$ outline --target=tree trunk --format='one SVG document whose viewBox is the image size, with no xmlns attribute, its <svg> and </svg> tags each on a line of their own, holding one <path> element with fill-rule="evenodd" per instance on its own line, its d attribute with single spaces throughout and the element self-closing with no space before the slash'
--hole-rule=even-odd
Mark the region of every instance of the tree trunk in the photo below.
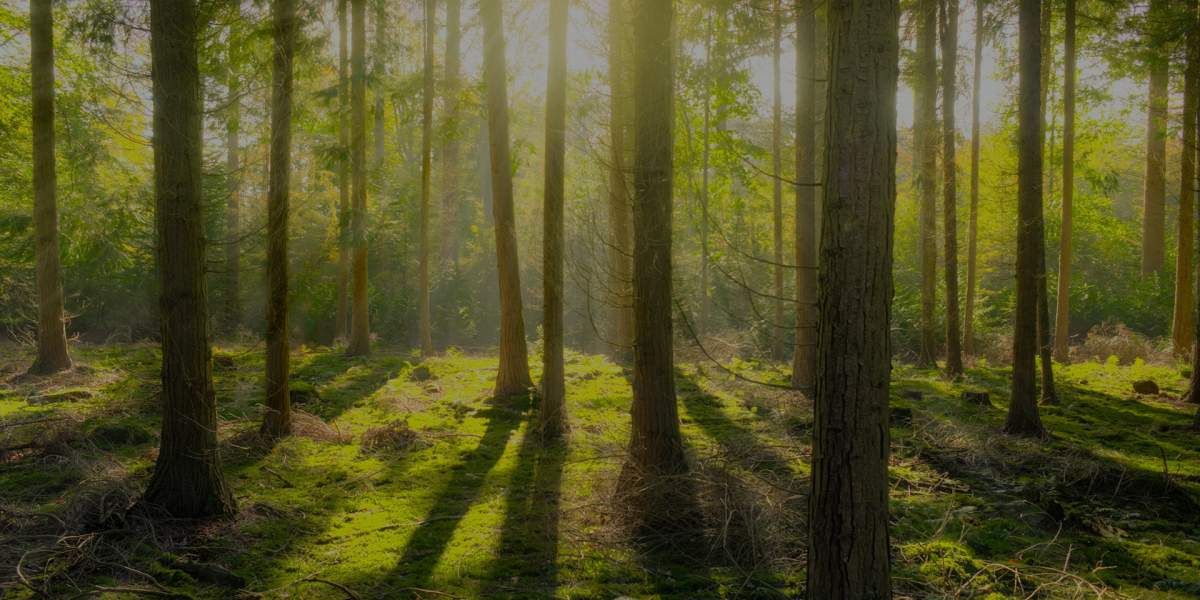
<svg viewBox="0 0 1200 600">
<path fill-rule="evenodd" d="M 1015 310 L 1013 352 L 1013 378 L 1008 416 L 1005 431 L 1012 434 L 1032 436 L 1044 436 L 1037 405 L 1037 388 L 1035 365 L 1037 350 L 1037 235 L 1041 233 L 1039 225 L 1042 197 L 1041 73 L 1040 0 L 1019 0 L 1019 17 L 1018 202 Z"/>
<path fill-rule="evenodd" d="M 1036 316 L 1037 343 L 1041 369 L 1041 403 L 1046 405 L 1057 404 L 1053 373 L 1052 346 L 1050 334 L 1045 242 L 1044 200 L 1039 200 L 1033 225 L 1036 230 L 1033 239 L 1034 243 L 1037 311 Z M 1041 84 L 1039 108 L 1040 114 L 1041 139 L 1045 142 L 1048 118 L 1048 99 L 1053 73 L 1052 19 L 1053 15 L 1052 2 L 1042 1 L 1041 8 L 1040 36 L 1043 41 L 1041 48 Z M 1053 130 L 1045 147 L 1048 147 L 1052 157 L 1054 142 Z M 1051 194 L 1053 190 L 1053 171 L 1049 178 Z M 1039 195 L 1044 198 L 1044 192 Z"/>
<path fill-rule="evenodd" d="M 936 365 L 937 349 L 935 321 L 937 287 L 936 278 L 937 244 L 936 209 L 937 177 L 937 136 L 936 131 L 937 73 L 936 52 L 937 0 L 919 0 L 917 27 L 917 89 L 915 93 L 918 119 L 914 124 L 914 140 L 919 158 L 917 178 L 919 201 L 921 291 L 920 346 L 918 365 L 931 367 Z"/>
<path fill-rule="evenodd" d="M 613 316 L 613 329 L 612 342 L 615 357 L 624 358 L 632 351 L 634 322 L 631 285 L 632 277 L 631 255 L 632 251 L 630 216 L 631 204 L 626 173 L 628 167 L 626 157 L 629 141 L 627 132 L 631 133 L 629 104 L 633 100 L 627 89 L 628 70 L 627 43 L 628 16 L 624 0 L 609 0 L 609 44 L 610 126 L 609 213 L 610 235 L 609 254 Z"/>
<path fill-rule="evenodd" d="M 783 255 L 782 162 L 782 107 L 780 62 L 782 50 L 783 12 L 780 0 L 775 0 L 774 6 L 773 57 L 773 105 L 772 138 L 773 200 L 773 229 L 774 257 L 773 275 L 774 293 L 774 322 L 771 328 L 772 336 L 772 357 L 776 360 L 784 360 L 784 311 L 783 300 L 784 296 Z"/>
<path fill-rule="evenodd" d="M 516 238 L 509 142 L 509 133 L 505 46 L 502 12 L 502 0 L 481 0 L 480 7 L 484 30 L 484 75 L 486 87 L 495 237 L 500 291 L 500 331 L 499 368 L 494 392 L 497 397 L 526 393 L 532 386 L 529 371 L 524 326 L 517 242 Z"/>
<path fill-rule="evenodd" d="M 942 0 L 941 45 L 942 52 L 943 124 L 943 188 L 944 258 L 946 297 L 946 373 L 954 379 L 962 375 L 963 367 L 959 321 L 958 275 L 956 137 L 955 102 L 957 95 L 957 65 L 959 0 Z"/>
<path fill-rule="evenodd" d="M 225 214 L 224 283 L 223 314 L 220 320 L 224 331 L 228 333 L 236 332 L 242 321 L 240 298 L 240 214 L 241 200 L 240 191 L 241 169 L 240 146 L 240 73 L 235 67 L 235 53 L 240 51 L 238 45 L 240 41 L 235 35 L 236 25 L 231 25 L 228 33 L 229 37 L 225 68 L 228 102 L 226 117 L 226 177 L 228 183 Z M 241 18 L 240 1 L 233 1 L 232 5 L 234 24 Z"/>
<path fill-rule="evenodd" d="M 964 320 L 963 351 L 968 357 L 975 354 L 974 333 L 977 267 L 978 213 L 980 149 L 980 92 L 982 76 L 982 53 L 984 36 L 985 0 L 974 0 L 976 9 L 972 96 L 972 128 L 970 200 L 968 234 L 967 283 Z"/>
<path fill-rule="evenodd" d="M 419 234 L 419 336 L 422 355 L 428 357 L 433 354 L 432 331 L 430 304 L 430 241 L 429 237 L 431 200 L 432 162 L 432 133 L 434 90 L 434 57 L 433 48 L 436 41 L 436 0 L 424 0 L 425 23 L 423 86 L 422 159 L 420 219 Z"/>
<path fill-rule="evenodd" d="M 543 238 L 544 282 L 544 333 L 543 370 L 540 427 L 544 438 L 559 437 L 565 425 L 564 412 L 565 389 L 563 355 L 563 262 L 564 226 L 563 212 L 564 196 L 566 58 L 566 43 L 569 0 L 550 0 L 549 58 L 546 103 L 546 149 L 544 191 L 544 234 Z"/>
<path fill-rule="evenodd" d="M 367 191 L 365 142 L 366 138 L 365 7 L 366 0 L 351 0 L 352 24 L 351 47 L 351 146 L 350 150 L 351 178 L 351 238 L 353 251 L 351 337 L 346 351 L 351 355 L 366 355 L 370 353 L 370 335 L 368 322 L 366 212 Z"/>
<path fill-rule="evenodd" d="M 152 0 L 150 5 L 152 67 L 157 256 L 159 278 L 162 357 L 161 392 L 163 412 L 159 454 L 143 501 L 177 518 L 196 518 L 234 514 L 236 504 L 219 465 L 216 411 L 208 333 L 202 205 L 201 88 L 197 57 L 197 16 L 194 0 Z"/>
<path fill-rule="evenodd" d="M 293 61 L 297 26 L 295 0 L 273 0 L 274 49 L 272 82 L 270 179 L 268 194 L 268 226 L 267 275 L 269 291 L 267 310 L 266 349 L 266 384 L 267 406 L 261 431 L 272 438 L 287 435 L 291 433 L 291 406 L 289 393 L 288 270 L 288 235 L 292 100 L 293 90 Z"/>
<path fill-rule="evenodd" d="M 1176 355 L 1184 355 L 1192 348 L 1195 310 L 1193 260 L 1194 247 L 1196 166 L 1197 118 L 1197 81 L 1200 76 L 1200 36 L 1194 22 L 1187 32 L 1187 61 L 1185 74 L 1181 171 L 1181 185 L 1179 199 L 1178 250 L 1176 260 L 1176 274 L 1173 321 L 1173 347 Z M 1197 0 L 1189 0 L 1186 5 L 1195 22 Z"/>
<path fill-rule="evenodd" d="M 1165 162 L 1169 92 L 1169 57 L 1162 52 L 1151 59 L 1149 66 L 1148 116 L 1146 165 L 1143 202 L 1142 248 L 1142 276 L 1160 271 L 1164 260 L 1165 205 Z M 1147 17 L 1152 25 L 1163 19 L 1163 14 L 1167 9 L 1167 0 L 1151 0 Z M 1153 35 L 1147 34 L 1147 43 L 1154 47 L 1159 43 Z"/>
<path fill-rule="evenodd" d="M 815 79 L 815 9 L 813 0 L 796 0 L 796 129 L 795 246 L 797 311 L 796 316 L 796 338 L 792 369 L 792 386 L 799 390 L 810 393 L 815 383 L 817 363 L 817 242 L 815 195 Z"/>
<path fill-rule="evenodd" d="M 351 221 L 349 159 L 350 150 L 349 145 L 349 95 L 350 89 L 348 48 L 349 34 L 347 14 L 348 0 L 338 0 L 339 52 L 338 111 L 338 154 L 337 175 L 339 195 L 338 218 L 338 266 L 337 305 L 335 329 L 335 339 L 341 340 L 346 338 L 349 320 L 350 242 L 350 222 Z"/>
<path fill-rule="evenodd" d="M 446 36 L 444 88 L 444 106 L 445 140 L 442 153 L 442 179 L 443 195 L 441 221 L 441 263 L 451 265 L 457 272 L 459 257 L 459 221 L 461 190 L 458 183 L 460 154 L 459 133 L 459 107 L 461 59 L 460 54 L 461 26 L 461 0 L 446 0 Z"/>
<path fill-rule="evenodd" d="M 700 327 L 702 331 L 710 325 L 712 301 L 710 287 L 709 210 L 709 189 L 711 150 L 710 138 L 712 121 L 712 99 L 710 74 L 712 66 L 712 23 L 715 18 L 710 12 L 706 25 L 705 44 L 705 91 L 703 98 L 702 163 L 700 240 L 701 246 L 701 275 L 700 280 L 701 296 Z"/>
<path fill-rule="evenodd" d="M 56 199 L 56 183 L 54 117 L 54 86 L 53 13 L 51 0 L 31 0 L 31 54 L 34 208 L 36 275 L 38 311 L 37 357 L 28 372 L 36 374 L 47 374 L 69 369 L 72 365 L 66 341 Z"/>
<path fill-rule="evenodd" d="M 890 321 L 893 292 L 892 267 L 895 198 L 896 116 L 896 89 L 898 73 L 898 5 L 896 0 L 829 0 L 830 53 L 828 130 L 821 260 L 819 355 L 815 394 L 811 493 L 809 498 L 808 595 L 814 599 L 891 599 L 888 523 L 889 390 L 891 362 Z"/>
<path fill-rule="evenodd" d="M 374 1 L 375 12 L 374 21 L 375 29 L 374 44 L 372 52 L 372 83 L 375 87 L 374 93 L 375 101 L 373 116 L 374 130 L 373 134 L 374 152 L 372 164 L 372 175 L 377 191 L 382 185 L 385 150 L 385 98 L 384 83 L 388 53 L 390 52 L 387 41 L 387 1 Z"/>
<path fill-rule="evenodd" d="M 1063 362 L 1069 361 L 1069 297 L 1072 255 L 1074 176 L 1076 55 L 1076 0 L 1065 0 L 1064 81 L 1063 181 L 1061 211 L 1061 227 L 1054 342 L 1053 355 L 1056 360 Z"/>
</svg>

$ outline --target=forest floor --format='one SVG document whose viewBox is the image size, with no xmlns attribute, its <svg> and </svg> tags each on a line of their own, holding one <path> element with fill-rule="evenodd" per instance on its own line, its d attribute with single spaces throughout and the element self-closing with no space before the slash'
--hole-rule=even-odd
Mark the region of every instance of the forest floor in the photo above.
<svg viewBox="0 0 1200 600">
<path fill-rule="evenodd" d="M 536 416 L 534 398 L 489 399 L 495 358 L 454 354 L 422 362 L 408 352 L 381 351 L 369 358 L 348 358 L 330 349 L 300 349 L 292 356 L 297 434 L 272 445 L 257 438 L 264 357 L 259 347 L 218 347 L 214 353 L 223 462 L 240 507 L 236 517 L 200 525 L 147 520 L 127 511 L 152 470 L 158 435 L 158 350 L 153 345 L 75 346 L 77 369 L 48 379 L 22 377 L 29 350 L 0 345 L 0 472 L 0 598 L 140 597 L 217 598 L 783 598 L 802 592 L 812 405 L 795 393 L 735 379 L 711 363 L 679 366 L 679 409 L 705 523 L 703 535 L 684 545 L 629 539 L 613 494 L 628 434 L 629 373 L 600 356 L 569 354 L 567 368 L 570 435 L 563 444 L 543 445 L 529 428 Z M 1021 440 L 1002 435 L 1008 370 L 977 364 L 961 382 L 950 383 L 933 372 L 897 366 L 893 388 L 891 487 L 893 575 L 898 596 L 916 598 L 1200 598 L 1200 435 L 1188 430 L 1194 408 L 1176 401 L 1184 383 L 1178 368 L 1112 363 L 1063 366 L 1057 373 L 1062 404 L 1042 410 L 1050 441 Z M 742 361 L 728 366 L 751 379 L 785 382 L 783 367 Z M 1132 381 L 1156 380 L 1162 395 L 1135 395 Z M 988 391 L 992 407 L 961 401 L 962 391 Z"/>
</svg>

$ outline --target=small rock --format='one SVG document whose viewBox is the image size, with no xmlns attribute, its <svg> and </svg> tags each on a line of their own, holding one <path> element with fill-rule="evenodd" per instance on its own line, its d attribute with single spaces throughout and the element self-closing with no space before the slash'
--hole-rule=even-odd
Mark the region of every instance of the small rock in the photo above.
<svg viewBox="0 0 1200 600">
<path fill-rule="evenodd" d="M 961 397 L 964 402 L 970 404 L 988 407 L 992 407 L 990 399 L 990 395 L 988 392 L 972 391 L 964 391 Z"/>
<path fill-rule="evenodd" d="M 1132 383 L 1132 388 L 1137 394 L 1148 395 L 1157 395 L 1160 393 L 1160 389 L 1156 382 L 1152 380 L 1140 380 Z"/>
<path fill-rule="evenodd" d="M 912 408 L 903 407 L 892 407 L 890 413 L 890 423 L 893 425 L 908 425 L 912 424 L 913 412 Z"/>
<path fill-rule="evenodd" d="M 901 395 L 902 398 L 913 400 L 923 400 L 923 393 L 918 390 L 902 390 Z"/>
<path fill-rule="evenodd" d="M 410 374 L 409 378 L 411 381 L 422 382 L 435 379 L 435 377 L 427 366 L 419 365 L 414 368 Z"/>
</svg>

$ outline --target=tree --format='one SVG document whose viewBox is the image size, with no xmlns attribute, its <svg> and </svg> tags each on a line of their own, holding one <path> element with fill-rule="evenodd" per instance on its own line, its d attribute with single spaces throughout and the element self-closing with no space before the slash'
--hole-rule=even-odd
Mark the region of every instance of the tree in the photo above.
<svg viewBox="0 0 1200 600">
<path fill-rule="evenodd" d="M 711 318 L 712 297 L 710 287 L 710 264 L 711 260 L 709 242 L 710 206 L 710 184 L 711 146 L 710 138 L 712 123 L 712 93 L 708 88 L 711 84 L 713 33 L 713 21 L 717 18 L 708 11 L 705 27 L 704 51 L 705 87 L 703 98 L 703 112 L 701 164 L 701 185 L 700 196 L 701 212 L 700 235 L 701 256 L 700 277 L 701 301 L 699 324 L 701 328 L 707 327 Z"/>
<path fill-rule="evenodd" d="M 774 314 L 774 323 L 772 329 L 772 356 L 777 360 L 782 360 L 784 356 L 784 342 L 783 327 L 784 323 L 783 246 L 782 171 L 782 111 L 780 62 L 782 50 L 783 12 L 780 0 L 775 0 L 773 10 L 774 21 L 773 34 L 773 105 L 772 128 L 773 226 L 774 259 L 773 272 L 774 296 L 773 302 Z"/>
<path fill-rule="evenodd" d="M 544 309 L 543 326 L 544 332 L 543 369 L 540 428 L 544 438 L 558 437 L 564 427 L 564 400 L 565 394 L 563 346 L 563 260 L 564 230 L 563 215 L 564 193 L 566 64 L 566 43 L 569 0 L 550 0 L 549 57 L 546 103 L 546 145 L 544 199 L 544 228 L 543 245 Z"/>
<path fill-rule="evenodd" d="M 353 255 L 352 263 L 352 299 L 351 336 L 347 351 L 351 355 L 365 355 L 370 353 L 370 337 L 368 319 L 367 275 L 366 206 L 367 189 L 365 154 L 366 123 L 365 94 L 366 90 L 365 55 L 365 0 L 351 0 L 352 23 L 351 48 L 351 133 L 350 155 L 351 175 L 351 209 L 350 214 Z"/>
<path fill-rule="evenodd" d="M 1055 328 L 1053 353 L 1056 360 L 1063 362 L 1069 361 L 1069 316 L 1070 308 L 1069 295 L 1073 247 L 1072 242 L 1074 183 L 1076 52 L 1076 0 L 1065 0 L 1064 70 L 1063 106 L 1064 114 L 1063 137 L 1063 174 L 1061 212 L 1061 227 L 1056 306 Z"/>
<path fill-rule="evenodd" d="M 921 278 L 920 351 L 917 362 L 923 366 L 936 366 L 937 347 L 934 320 L 935 316 L 937 287 L 936 280 L 937 241 L 936 220 L 936 170 L 937 138 L 936 134 L 937 70 L 936 58 L 937 0 L 918 0 L 917 33 L 917 79 L 914 94 L 916 102 L 914 128 L 914 158 L 918 161 L 917 176 L 917 190 L 919 197 L 920 258 Z"/>
<path fill-rule="evenodd" d="M 813 388 L 817 363 L 817 306 L 817 238 L 814 184 L 815 174 L 815 73 L 816 69 L 814 0 L 796 0 L 796 128 L 795 245 L 797 311 L 796 318 L 796 346 L 793 357 L 792 384 L 796 389 L 808 392 Z"/>
<path fill-rule="evenodd" d="M 153 140 L 155 171 L 155 211 L 162 355 L 161 394 L 163 413 L 159 452 L 152 477 L 142 501 L 178 518 L 197 518 L 233 514 L 236 505 L 219 465 L 216 407 L 212 379 L 205 280 L 205 253 L 200 182 L 202 177 L 201 92 L 197 52 L 198 21 L 194 0 L 152 0 L 150 5 L 153 96 Z"/>
<path fill-rule="evenodd" d="M 241 40 L 236 34 L 237 28 L 236 23 L 241 19 L 240 0 L 234 0 L 229 3 L 233 14 L 227 36 L 226 73 L 227 103 L 225 123 L 226 131 L 226 163 L 227 193 L 225 215 L 224 298 L 221 321 L 226 332 L 235 332 L 242 322 L 240 299 L 240 209 L 241 201 L 240 186 L 241 180 L 240 139 L 241 101 L 240 76 L 237 57 Z"/>
<path fill-rule="evenodd" d="M 452 264 L 457 270 L 458 262 L 458 249 L 460 190 L 457 180 L 459 176 L 458 163 L 460 154 L 457 127 L 459 116 L 459 98 L 461 61 L 460 56 L 461 24 L 461 0 L 446 0 L 446 36 L 444 88 L 444 105 L 446 132 L 442 155 L 442 166 L 443 195 L 441 221 L 441 250 L 442 262 Z"/>
<path fill-rule="evenodd" d="M 1197 126 L 1197 82 L 1200 77 L 1200 35 L 1197 31 L 1196 14 L 1196 0 L 1189 0 L 1186 4 L 1191 25 L 1187 30 L 1187 56 L 1184 85 L 1183 129 L 1182 133 L 1178 233 L 1178 249 L 1176 257 L 1176 276 L 1172 328 L 1173 348 L 1176 355 L 1185 355 L 1192 345 L 1194 312 L 1194 260 L 1196 160 Z"/>
<path fill-rule="evenodd" d="M 272 0 L 274 45 L 272 80 L 270 174 L 268 197 L 268 225 L 267 274 L 269 291 L 266 330 L 266 385 L 267 407 L 261 431 L 272 438 L 291 433 L 291 409 L 289 392 L 288 277 L 288 239 L 289 191 L 291 168 L 291 127 L 295 41 L 297 28 L 295 0 Z"/>
<path fill-rule="evenodd" d="M 31 22 L 31 57 L 34 208 L 33 212 L 35 232 L 36 280 L 38 302 L 37 355 L 28 372 L 36 374 L 47 374 L 69 369 L 72 365 L 66 342 L 56 196 L 55 140 L 54 127 L 55 95 L 52 0 L 32 0 L 30 4 Z"/>
<path fill-rule="evenodd" d="M 1036 237 L 1041 233 L 1039 224 L 1042 199 L 1042 150 L 1041 73 L 1040 0 L 1019 0 L 1018 45 L 1019 81 L 1018 116 L 1018 204 L 1015 309 L 1013 347 L 1013 376 L 1009 409 L 1005 431 L 1011 434 L 1041 437 L 1044 433 L 1038 410 L 1036 394 L 1035 358 L 1037 353 L 1037 271 L 1038 249 Z"/>
<path fill-rule="evenodd" d="M 1031 222 L 1035 230 L 1032 240 L 1034 245 L 1033 249 L 1036 287 L 1036 336 L 1041 368 L 1041 403 L 1048 405 L 1057 404 L 1053 372 L 1052 345 L 1050 337 L 1048 291 L 1045 255 L 1045 235 L 1044 202 L 1039 200 Z M 1039 102 L 1041 137 L 1044 145 L 1052 151 L 1054 145 L 1053 135 L 1046 141 L 1046 132 L 1051 130 L 1047 125 L 1048 99 L 1053 73 L 1053 46 L 1050 42 L 1052 34 L 1053 3 L 1048 1 L 1042 1 L 1041 8 L 1040 39 L 1047 41 L 1041 45 L 1040 88 Z M 1053 190 L 1053 176 L 1049 182 Z"/>
<path fill-rule="evenodd" d="M 1146 165 L 1143 200 L 1142 255 L 1142 275 L 1146 276 L 1161 269 L 1165 253 L 1165 195 L 1166 179 L 1165 166 L 1167 117 L 1169 97 L 1169 56 L 1160 47 L 1161 42 L 1155 32 L 1161 25 L 1167 11 L 1167 0 L 1151 0 L 1147 14 L 1148 28 L 1146 43 L 1149 52 L 1148 59 L 1149 78 Z"/>
<path fill-rule="evenodd" d="M 335 330 L 335 339 L 342 339 L 346 338 L 349 315 L 350 248 L 351 195 L 349 167 L 349 136 L 350 122 L 349 95 L 350 89 L 348 45 L 349 35 L 347 14 L 348 0 L 338 0 L 339 54 L 338 83 L 338 148 L 337 177 L 339 194 L 338 217 L 338 265 L 337 302 Z"/>
<path fill-rule="evenodd" d="M 964 316 L 963 351 L 969 356 L 974 354 L 974 327 L 977 273 L 978 251 L 978 224 L 980 145 L 980 92 L 982 76 L 982 52 L 984 40 L 985 20 L 985 0 L 974 0 L 976 12 L 973 69 L 972 98 L 972 128 L 970 197 L 968 231 L 967 285 Z"/>
<path fill-rule="evenodd" d="M 436 0 L 424 0 L 425 24 L 423 79 L 421 193 L 419 236 L 419 338 L 422 355 L 429 358 L 434 352 L 431 333 L 430 288 L 429 262 L 430 258 L 430 239 L 429 239 L 432 169 L 432 131 L 434 90 L 434 58 L 433 47 L 436 40 Z"/>
<path fill-rule="evenodd" d="M 610 290 L 612 295 L 613 313 L 612 345 L 616 356 L 624 357 L 633 346 L 634 320 L 630 288 L 632 276 L 632 266 L 629 257 L 632 253 L 629 189 L 626 174 L 627 165 L 626 154 L 629 143 L 626 132 L 631 131 L 629 125 L 631 96 L 627 90 L 628 68 L 626 55 L 628 16 L 624 0 L 609 0 L 608 40 L 609 44 L 608 69 L 610 100 L 609 224 L 610 228 L 609 255 Z M 707 296 L 707 270 L 702 268 L 702 288 Z M 706 244 L 702 261 L 707 265 Z M 702 221 L 705 228 L 708 222 Z"/>
<path fill-rule="evenodd" d="M 809 501 L 808 594 L 813 599 L 891 599 L 888 522 L 889 391 L 891 362 L 890 321 L 893 292 L 892 269 L 895 198 L 896 116 L 899 10 L 897 0 L 830 0 L 828 5 L 830 30 L 829 113 L 819 294 L 820 326 L 814 413 L 812 485 Z"/>
<path fill-rule="evenodd" d="M 955 103 L 957 96 L 958 0 L 941 0 L 941 45 L 942 53 L 943 174 L 944 261 L 946 296 L 946 372 L 954 379 L 962 374 L 963 367 L 959 321 L 958 277 L 956 138 Z"/>
<path fill-rule="evenodd" d="M 501 0 L 480 0 L 480 8 L 484 29 L 484 74 L 489 137 L 494 224 L 500 295 L 500 330 L 499 367 L 494 392 L 497 397 L 526 393 L 532 386 L 529 373 L 523 317 L 518 254 L 513 206 L 513 192 L 510 154 L 505 47 Z"/>
</svg>

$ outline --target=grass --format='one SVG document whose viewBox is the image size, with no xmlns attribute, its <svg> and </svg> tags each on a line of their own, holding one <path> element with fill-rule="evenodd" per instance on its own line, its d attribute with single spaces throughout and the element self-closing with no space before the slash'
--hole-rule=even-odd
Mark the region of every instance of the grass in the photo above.
<svg viewBox="0 0 1200 600">
<path fill-rule="evenodd" d="M 88 590 L 108 598 L 139 597 L 134 588 L 195 598 L 614 598 L 784 598 L 802 594 L 812 405 L 792 392 L 738 381 L 711 364 L 681 364 L 677 373 L 680 415 L 704 521 L 703 536 L 682 547 L 629 539 L 613 492 L 628 434 L 630 394 L 627 371 L 599 356 L 568 354 L 568 440 L 545 446 L 531 432 L 536 403 L 532 397 L 491 400 L 495 359 L 454 353 L 423 362 L 409 352 L 387 351 L 355 360 L 327 348 L 302 348 L 293 355 L 294 386 L 304 397 L 296 435 L 269 446 L 256 441 L 263 356 L 255 348 L 218 348 L 215 373 L 224 464 L 241 509 L 235 518 L 201 525 L 149 524 L 123 514 L 150 474 L 157 442 L 157 350 L 150 345 L 76 347 L 80 369 L 50 379 L 16 378 L 25 350 L 0 346 L 0 361 L 14 366 L 0 376 L 0 423 L 54 419 L 0 429 L 0 448 L 28 446 L 0 453 L 0 566 L 0 597 L 34 598 L 13 569 L 19 559 L 29 583 L 57 598 Z M 916 598 L 1130 597 L 1183 598 L 1200 595 L 1200 436 L 1188 430 L 1193 408 L 1174 401 L 1184 383 L 1177 369 L 1156 366 L 1083 363 L 1058 369 L 1062 405 L 1042 410 L 1050 441 L 1036 442 L 1001 435 L 1008 371 L 980 364 L 958 382 L 900 365 L 894 372 L 893 407 L 912 410 L 893 424 L 891 472 L 893 575 L 898 595 Z M 785 381 L 780 366 L 740 361 L 735 367 L 753 379 Z M 1171 397 L 1134 397 L 1130 382 L 1150 378 Z M 958 398 L 963 390 L 990 392 L 994 409 L 966 404 Z"/>
</svg>

